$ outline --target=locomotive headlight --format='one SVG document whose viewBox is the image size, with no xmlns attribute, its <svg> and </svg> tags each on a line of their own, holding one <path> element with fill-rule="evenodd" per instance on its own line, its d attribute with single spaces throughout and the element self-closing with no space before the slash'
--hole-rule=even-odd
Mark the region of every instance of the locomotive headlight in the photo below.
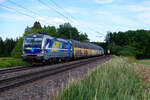
<svg viewBox="0 0 150 100">
<path fill-rule="evenodd" d="M 43 49 L 42 52 L 43 55 L 45 53 Z"/>
</svg>

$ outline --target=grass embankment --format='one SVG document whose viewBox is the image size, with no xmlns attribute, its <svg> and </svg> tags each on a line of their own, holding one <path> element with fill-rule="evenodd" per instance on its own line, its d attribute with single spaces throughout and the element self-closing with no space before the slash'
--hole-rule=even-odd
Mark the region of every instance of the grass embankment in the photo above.
<svg viewBox="0 0 150 100">
<path fill-rule="evenodd" d="M 126 58 L 116 57 L 106 63 L 102 65 L 102 66 L 91 73 L 86 79 L 79 82 L 74 82 L 66 89 L 60 93 L 58 97 L 54 98 L 57 100 L 148 100 L 150 99 L 150 95 L 148 91 L 148 83 L 143 77 L 140 73 L 141 73 L 134 63 L 129 59 Z"/>
<path fill-rule="evenodd" d="M 150 59 L 148 60 L 149 59 L 145 60 L 141 60 L 137 61 L 141 64 L 145 64 L 143 65 L 150 67 Z"/>
<path fill-rule="evenodd" d="M 7 57 L 4 57 L 0 58 L 0 68 L 6 68 L 10 67 L 17 66 L 25 65 L 26 63 L 21 60 L 22 59 L 16 58 Z"/>
</svg>

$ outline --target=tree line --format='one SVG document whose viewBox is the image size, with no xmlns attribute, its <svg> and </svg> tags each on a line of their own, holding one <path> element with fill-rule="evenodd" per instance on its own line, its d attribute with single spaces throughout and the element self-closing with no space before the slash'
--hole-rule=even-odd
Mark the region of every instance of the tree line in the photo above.
<svg viewBox="0 0 150 100">
<path fill-rule="evenodd" d="M 0 57 L 7 57 L 11 55 L 11 52 L 14 48 L 18 40 L 19 39 L 14 39 L 10 38 L 9 40 L 7 37 L 4 41 L 0 36 Z"/>
<path fill-rule="evenodd" d="M 53 37 L 57 37 L 65 39 L 71 39 L 69 38 L 76 40 L 84 42 L 88 42 L 89 41 L 88 37 L 86 33 L 83 33 L 79 32 L 77 28 L 72 26 L 70 23 L 65 23 L 58 26 L 60 27 L 56 28 L 55 26 L 46 26 L 42 27 L 40 23 L 36 21 L 32 27 L 28 27 L 27 25 L 27 29 L 26 27 L 24 35 L 25 36 L 28 34 L 32 34 L 40 32 L 46 33 L 51 36 Z"/>
<path fill-rule="evenodd" d="M 111 53 L 116 55 L 129 56 L 135 56 L 137 58 L 150 58 L 150 30 L 137 30 L 133 31 L 129 30 L 130 31 L 122 32 L 108 32 L 108 33 L 105 40 L 106 41 L 106 45 L 107 49 L 110 49 Z"/>
</svg>

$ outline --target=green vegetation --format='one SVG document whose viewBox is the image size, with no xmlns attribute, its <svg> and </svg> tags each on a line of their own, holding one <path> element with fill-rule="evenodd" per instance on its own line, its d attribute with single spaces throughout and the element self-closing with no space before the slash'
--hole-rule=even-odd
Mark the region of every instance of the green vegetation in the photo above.
<svg viewBox="0 0 150 100">
<path fill-rule="evenodd" d="M 0 39 L 0 57 L 6 57 L 10 56 L 11 52 L 14 48 L 18 40 L 19 39 L 13 40 L 15 39 L 9 39 L 7 38 L 6 40 L 2 40 L 1 36 Z"/>
<path fill-rule="evenodd" d="M 22 49 L 23 45 L 22 47 L 23 44 L 23 38 L 20 38 L 17 43 L 13 50 L 12 49 L 11 55 L 12 57 L 17 58 L 21 58 L 22 52 L 23 47 Z"/>
<path fill-rule="evenodd" d="M 107 36 L 106 34 L 105 42 L 91 42 L 95 44 L 103 47 L 105 51 L 106 54 L 108 49 L 109 49 L 111 53 L 119 56 L 133 56 L 139 59 L 145 59 L 150 58 L 150 30 L 137 30 L 133 31 L 129 30 L 130 31 L 122 32 L 108 32 Z M 60 27 L 56 28 L 55 26 L 44 26 L 42 27 L 40 23 L 36 21 L 32 27 L 29 27 L 27 26 L 24 32 L 23 36 L 15 40 L 11 39 L 2 40 L 1 36 L 0 39 L 0 57 L 8 57 L 12 56 L 13 57 L 20 58 L 22 54 L 22 45 L 24 37 L 29 34 L 41 33 L 45 33 L 53 37 L 57 37 L 67 39 L 71 39 L 69 38 L 83 42 L 89 42 L 89 40 L 87 35 L 88 34 L 79 32 L 77 28 L 72 26 L 70 23 L 65 23 L 58 26 Z"/>
<path fill-rule="evenodd" d="M 133 56 L 139 59 L 144 58 L 150 58 L 150 30 L 137 30 L 135 31 L 118 32 L 112 32 L 114 33 L 110 32 L 108 33 L 105 40 L 106 40 L 106 45 L 107 49 L 110 49 L 111 53 L 117 55 L 129 56 Z"/>
<path fill-rule="evenodd" d="M 66 89 L 60 93 L 58 97 L 54 98 L 57 100 L 148 100 L 150 99 L 150 95 L 148 91 L 148 83 L 140 73 L 141 73 L 132 61 L 132 59 L 127 58 L 115 57 L 108 62 L 104 64 L 99 68 L 92 72 L 86 79 L 79 82 L 73 83 Z"/>
<path fill-rule="evenodd" d="M 0 68 L 6 68 L 16 66 L 26 65 L 26 63 L 21 60 L 22 59 L 8 57 L 4 57 L 0 58 Z"/>
<path fill-rule="evenodd" d="M 143 64 L 150 67 L 150 60 L 146 59 L 148 60 L 139 60 L 138 62 L 141 64 Z"/>
</svg>

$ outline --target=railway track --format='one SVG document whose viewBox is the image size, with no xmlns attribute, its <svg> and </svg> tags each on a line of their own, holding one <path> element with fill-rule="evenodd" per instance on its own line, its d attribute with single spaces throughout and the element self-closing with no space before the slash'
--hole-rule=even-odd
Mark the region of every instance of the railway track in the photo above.
<svg viewBox="0 0 150 100">
<path fill-rule="evenodd" d="M 85 59 L 74 63 L 68 64 L 67 65 L 65 64 L 60 66 L 54 67 L 56 68 L 51 68 L 44 70 L 39 71 L 37 72 L 25 74 L 22 75 L 9 78 L 0 80 L 0 92 L 2 92 L 10 89 L 13 88 L 29 83 L 35 81 L 46 77 L 52 75 L 59 73 L 64 72 L 71 69 L 79 67 L 83 65 L 85 65 L 97 60 L 99 60 L 107 57 L 109 56 L 100 56 L 102 57 L 97 57 Z"/>
<path fill-rule="evenodd" d="M 4 74 L 13 72 L 17 72 L 18 71 L 30 69 L 32 67 L 27 66 L 29 67 L 25 66 L 17 66 L 19 67 L 10 68 L 2 69 L 0 70 L 0 74 Z"/>
<path fill-rule="evenodd" d="M 10 68 L 0 69 L 0 75 L 2 74 L 13 73 L 11 72 L 16 72 L 24 70 L 27 70 L 35 68 L 42 67 L 40 66 L 45 67 L 41 64 L 37 65 L 27 66 L 21 66 Z M 50 65 L 50 64 L 49 63 L 49 65 Z"/>
<path fill-rule="evenodd" d="M 21 66 L 10 68 L 0 69 L 0 75 L 3 74 L 11 73 L 14 72 L 18 72 L 24 70 L 28 70 L 32 69 L 36 68 L 34 69 L 41 67 L 41 66 L 44 67 L 44 65 L 40 64 L 39 65 L 25 66 Z M 54 64 L 50 64 L 48 65 L 52 65 Z"/>
</svg>

